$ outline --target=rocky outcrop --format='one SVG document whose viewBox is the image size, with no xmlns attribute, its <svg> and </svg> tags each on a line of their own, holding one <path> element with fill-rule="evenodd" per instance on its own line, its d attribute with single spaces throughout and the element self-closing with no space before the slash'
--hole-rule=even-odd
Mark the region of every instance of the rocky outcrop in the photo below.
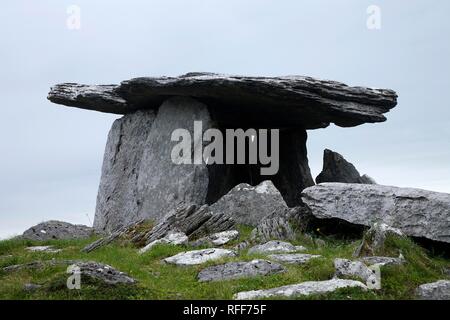
<svg viewBox="0 0 450 320">
<path fill-rule="evenodd" d="M 424 284 L 418 287 L 416 291 L 417 298 L 423 300 L 450 300 L 450 281 L 446 280 L 441 280 L 431 283 Z"/>
<path fill-rule="evenodd" d="M 323 157 L 323 167 L 322 172 L 318 175 L 316 179 L 316 183 L 330 182 L 353 183 L 370 184 L 374 184 L 374 180 L 367 175 L 361 176 L 357 170 L 354 165 L 349 162 L 340 154 L 329 149 L 325 149 Z"/>
<path fill-rule="evenodd" d="M 47 221 L 38 224 L 30 228 L 23 233 L 22 238 L 29 240 L 45 241 L 50 240 L 64 240 L 79 239 L 88 238 L 95 234 L 92 228 L 82 225 L 76 225 L 65 222 L 59 221 Z"/>
<path fill-rule="evenodd" d="M 284 263 L 291 264 L 304 264 L 308 262 L 312 259 L 318 258 L 322 256 L 318 255 L 305 254 L 297 253 L 293 253 L 289 254 L 273 254 L 268 256 L 269 259 Z"/>
<path fill-rule="evenodd" d="M 230 280 L 260 276 L 265 276 L 280 273 L 285 271 L 285 268 L 279 264 L 264 260 L 253 260 L 248 262 L 232 262 L 220 265 L 212 266 L 202 270 L 198 275 L 198 279 L 200 282 L 217 281 Z"/>
<path fill-rule="evenodd" d="M 69 106 L 112 113 L 125 114 L 140 109 L 157 109 L 167 97 L 180 96 L 191 96 L 214 107 L 218 117 L 222 122 L 240 126 L 240 122 L 257 124 L 261 126 L 274 125 L 282 127 L 299 126 L 310 129 L 324 127 L 331 123 L 345 127 L 349 127 L 368 122 L 381 122 L 385 120 L 384 114 L 397 104 L 397 95 L 393 90 L 353 87 L 337 82 L 298 76 L 276 77 L 252 77 L 224 75 L 209 73 L 191 73 L 176 77 L 154 77 L 138 78 L 122 82 L 120 85 L 95 86 L 66 83 L 54 86 L 47 97 L 52 102 Z"/>
<path fill-rule="evenodd" d="M 292 298 L 300 296 L 304 296 L 324 294 L 345 288 L 359 288 L 364 291 L 368 289 L 364 284 L 358 281 L 338 279 L 331 279 L 333 280 L 317 281 L 310 281 L 297 284 L 289 285 L 271 289 L 263 290 L 250 291 L 237 293 L 234 297 L 237 300 L 250 300 L 277 297 L 285 297 Z"/>
<path fill-rule="evenodd" d="M 450 243 L 450 198 L 450 194 L 441 193 L 411 188 L 402 188 L 378 185 L 349 184 L 339 183 L 324 183 L 304 190 L 302 198 L 311 210 L 312 214 L 319 219 L 338 218 L 357 225 L 370 226 L 377 222 L 381 222 L 398 229 L 407 236 L 422 237 L 432 240 Z"/>
<path fill-rule="evenodd" d="M 136 283 L 136 280 L 126 274 L 126 273 L 119 271 L 108 265 L 91 261 L 87 262 L 81 262 L 71 265 L 67 272 L 70 274 L 79 274 L 81 277 L 81 282 L 83 282 L 83 279 L 98 281 L 108 285 L 132 285 Z"/>
<path fill-rule="evenodd" d="M 307 250 L 307 249 L 301 246 L 295 246 L 290 243 L 282 241 L 273 240 L 266 243 L 254 246 L 248 250 L 249 255 L 250 254 L 261 254 L 286 253 L 290 253 Z"/>
<path fill-rule="evenodd" d="M 247 184 L 240 184 L 233 188 L 228 194 L 224 196 L 215 203 L 211 205 L 211 210 L 216 214 L 229 214 L 237 223 L 252 226 L 257 226 L 261 221 L 263 219 L 273 212 L 282 212 L 287 209 L 287 206 L 281 195 L 271 181 L 265 181 L 255 187 L 253 187 Z"/>
<path fill-rule="evenodd" d="M 256 228 L 252 230 L 250 238 L 253 242 L 263 243 L 274 239 L 285 240 L 294 240 L 296 236 L 296 232 L 304 231 L 308 227 L 310 219 L 310 212 L 304 207 L 296 207 L 283 210 L 284 211 L 276 211 L 270 214 L 260 221 Z"/>
<path fill-rule="evenodd" d="M 227 257 L 233 257 L 237 255 L 233 250 L 214 248 L 210 248 L 208 249 L 198 250 L 183 252 L 180 253 L 171 257 L 165 258 L 164 262 L 177 265 L 183 266 L 196 265 L 204 263 L 210 261 L 216 260 Z"/>
</svg>

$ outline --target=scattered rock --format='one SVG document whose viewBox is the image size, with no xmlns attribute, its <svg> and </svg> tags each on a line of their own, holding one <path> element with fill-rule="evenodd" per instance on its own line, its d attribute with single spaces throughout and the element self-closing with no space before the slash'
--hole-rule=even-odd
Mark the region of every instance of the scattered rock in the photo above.
<svg viewBox="0 0 450 320">
<path fill-rule="evenodd" d="M 54 247 L 52 246 L 34 246 L 30 247 L 27 247 L 26 250 L 33 252 L 37 252 L 54 253 L 58 253 L 62 251 L 62 249 L 54 249 Z"/>
<path fill-rule="evenodd" d="M 24 283 L 23 289 L 24 291 L 29 292 L 33 292 L 38 290 L 43 286 L 41 285 L 30 283 L 26 283 L 25 285 Z"/>
<path fill-rule="evenodd" d="M 274 254 L 268 256 L 269 259 L 277 261 L 282 263 L 295 264 L 304 264 L 308 262 L 312 259 L 321 257 L 320 255 L 302 254 Z"/>
<path fill-rule="evenodd" d="M 325 183 L 304 189 L 303 192 L 303 200 L 311 210 L 313 215 L 320 219 L 338 218 L 357 225 L 370 226 L 377 222 L 381 222 L 398 229 L 408 236 L 423 237 L 432 240 L 450 243 L 450 235 L 448 231 L 450 227 L 450 194 L 441 193 L 417 189 L 374 185 L 335 183 Z"/>
<path fill-rule="evenodd" d="M 94 235 L 94 231 L 92 228 L 82 225 L 76 225 L 65 222 L 59 221 L 47 221 L 39 224 L 30 228 L 23 233 L 22 238 L 24 239 L 37 241 L 56 240 L 67 240 L 88 238 Z"/>
<path fill-rule="evenodd" d="M 217 233 L 215 233 L 209 236 L 200 239 L 190 244 L 194 246 L 206 245 L 221 246 L 228 243 L 229 242 L 238 238 L 240 233 L 236 230 L 228 230 L 230 231 L 225 231 Z"/>
<path fill-rule="evenodd" d="M 372 180 L 367 176 L 362 177 L 354 166 L 354 165 L 345 160 L 343 156 L 336 152 L 326 149 L 325 148 L 323 158 L 323 168 L 321 173 L 317 176 L 316 181 L 317 184 L 325 182 L 359 183 L 362 184 L 367 183 L 372 184 Z"/>
<path fill-rule="evenodd" d="M 184 233 L 180 232 L 173 232 L 168 234 L 164 237 L 160 239 L 156 240 L 155 240 L 147 245 L 143 248 L 139 250 L 139 253 L 142 254 L 148 251 L 156 245 L 159 244 L 166 244 L 177 245 L 186 244 L 188 240 L 188 238 Z"/>
<path fill-rule="evenodd" d="M 230 214 L 231 216 L 237 223 L 252 226 L 256 226 L 260 223 L 262 219 L 266 217 L 270 214 L 278 211 L 282 212 L 286 210 L 287 206 L 283 198 L 280 193 L 275 187 L 271 181 L 265 181 L 255 187 L 253 187 L 244 183 L 238 185 L 215 203 L 211 205 L 211 210 L 218 214 Z"/>
<path fill-rule="evenodd" d="M 354 253 L 354 257 L 365 256 L 372 256 L 385 251 L 385 241 L 388 236 L 392 236 L 403 237 L 404 235 L 400 230 L 395 228 L 391 227 L 384 223 L 375 223 L 364 235 L 361 244 L 357 248 Z"/>
<path fill-rule="evenodd" d="M 422 300 L 450 300 L 450 280 L 440 280 L 435 282 L 421 285 L 417 288 L 416 293 L 417 297 Z"/>
<path fill-rule="evenodd" d="M 72 265 L 68 273 L 74 274 L 76 273 L 80 274 L 83 282 L 83 276 L 94 280 L 97 280 L 109 285 L 128 285 L 135 284 L 136 280 L 128 276 L 126 273 L 119 271 L 108 265 L 91 261 L 87 262 L 80 262 Z"/>
<path fill-rule="evenodd" d="M 333 280 L 319 281 L 311 281 L 265 290 L 261 290 L 242 292 L 238 293 L 233 297 L 237 300 L 247 300 L 268 298 L 275 297 L 286 297 L 291 298 L 299 296 L 304 296 L 329 293 L 344 288 L 359 288 L 365 291 L 367 288 L 364 284 L 358 281 L 338 279 L 331 279 Z"/>
<path fill-rule="evenodd" d="M 279 210 L 272 213 L 267 216 L 259 223 L 255 229 L 253 229 L 250 237 L 251 241 L 261 243 L 269 241 L 273 239 L 286 240 L 295 240 L 297 232 L 305 230 L 309 222 L 310 216 L 310 212 L 303 207 L 297 207 L 293 208 L 289 208 L 284 210 Z"/>
<path fill-rule="evenodd" d="M 371 266 L 376 265 L 381 266 L 400 265 L 406 263 L 406 261 L 402 255 L 401 254 L 398 258 L 392 257 L 373 256 L 363 257 L 359 259 L 367 265 Z"/>
<path fill-rule="evenodd" d="M 375 275 L 374 271 L 369 268 L 363 263 L 359 261 L 353 261 L 339 258 L 334 260 L 335 273 L 335 277 L 340 278 L 344 278 L 349 277 L 353 278 L 356 277 L 360 279 L 366 283 L 370 283 L 374 285 L 377 283 L 376 275 Z"/>
<path fill-rule="evenodd" d="M 307 250 L 302 246 L 295 246 L 290 243 L 286 242 L 273 240 L 266 243 L 265 244 L 257 245 L 249 249 L 248 253 L 251 254 L 262 254 L 283 253 L 290 253 Z"/>
<path fill-rule="evenodd" d="M 253 260 L 249 262 L 232 262 L 216 266 L 212 266 L 202 270 L 198 275 L 199 282 L 228 280 L 260 276 L 264 276 L 284 272 L 285 268 L 279 264 L 264 260 Z"/>
<path fill-rule="evenodd" d="M 211 248 L 207 249 L 183 252 L 171 257 L 165 259 L 163 260 L 167 263 L 179 265 L 196 265 L 201 264 L 206 262 L 223 258 L 236 256 L 235 252 L 231 250 L 215 248 Z"/>
</svg>

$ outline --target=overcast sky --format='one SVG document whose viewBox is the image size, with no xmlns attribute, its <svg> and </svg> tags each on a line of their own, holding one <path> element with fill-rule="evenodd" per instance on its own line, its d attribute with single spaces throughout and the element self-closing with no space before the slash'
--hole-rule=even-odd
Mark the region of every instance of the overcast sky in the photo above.
<svg viewBox="0 0 450 320">
<path fill-rule="evenodd" d="M 321 171 L 323 148 L 330 148 L 341 153 L 363 173 L 369 174 L 380 184 L 415 187 L 450 193 L 450 60 L 450 1 L 402 0 L 395 1 L 333 0 L 236 0 L 86 1 L 15 0 L 2 3 L 0 22 L 0 86 L 2 121 L 0 128 L 1 142 L 0 175 L 0 237 L 17 234 L 36 223 L 51 219 L 87 224 L 92 224 L 104 148 L 109 127 L 117 116 L 68 108 L 50 103 L 45 99 L 51 85 L 62 82 L 76 82 L 94 84 L 108 84 L 139 76 L 158 75 L 177 75 L 191 71 L 205 71 L 249 75 L 306 75 L 345 82 L 351 85 L 391 88 L 399 93 L 399 105 L 387 115 L 388 122 L 345 129 L 332 126 L 326 129 L 310 131 L 308 144 L 311 169 L 314 177 Z M 77 4 L 81 10 L 81 29 L 71 31 L 66 25 L 68 5 Z M 367 7 L 376 4 L 381 10 L 381 30 L 367 29 Z"/>
</svg>

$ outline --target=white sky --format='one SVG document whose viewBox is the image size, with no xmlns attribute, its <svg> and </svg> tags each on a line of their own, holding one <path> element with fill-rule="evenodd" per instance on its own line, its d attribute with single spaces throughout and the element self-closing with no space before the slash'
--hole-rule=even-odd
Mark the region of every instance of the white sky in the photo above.
<svg viewBox="0 0 450 320">
<path fill-rule="evenodd" d="M 388 116 L 388 122 L 347 129 L 332 127 L 322 130 L 311 131 L 308 143 L 310 163 L 314 178 L 321 169 L 323 148 L 329 148 L 342 154 L 363 173 L 367 173 L 382 184 L 416 187 L 450 193 L 450 112 L 448 94 L 450 87 L 450 22 L 448 15 L 450 4 L 449 0 L 400 0 L 396 1 L 332 0 L 236 0 L 84 1 L 16 0 L 3 3 L 0 20 L 0 85 L 2 120 L 0 132 L 2 138 L 0 160 L 0 237 L 17 234 L 35 223 L 51 219 L 90 224 L 93 218 L 103 152 L 108 130 L 116 116 L 56 106 L 47 101 L 46 96 L 51 85 L 62 82 L 99 83 L 116 83 L 136 76 L 157 75 L 177 75 L 191 71 L 204 71 L 250 75 L 284 75 L 297 74 L 342 81 L 348 84 L 392 88 L 399 93 L 399 104 Z M 67 7 L 76 3 L 81 9 L 81 30 L 70 30 L 66 27 Z M 366 8 L 373 3 L 381 8 L 381 30 L 368 30 Z"/>
</svg>

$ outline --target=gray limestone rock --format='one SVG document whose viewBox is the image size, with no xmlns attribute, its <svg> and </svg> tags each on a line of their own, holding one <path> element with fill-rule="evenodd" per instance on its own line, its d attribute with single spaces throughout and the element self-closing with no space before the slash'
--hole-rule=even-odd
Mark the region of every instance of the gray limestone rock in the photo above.
<svg viewBox="0 0 450 320">
<path fill-rule="evenodd" d="M 406 263 L 406 262 L 405 258 L 401 255 L 398 257 L 393 257 L 373 256 L 363 257 L 358 260 L 363 261 L 366 265 L 371 266 L 376 265 L 381 266 L 400 265 Z"/>
<path fill-rule="evenodd" d="M 379 253 L 383 253 L 385 250 L 385 241 L 388 236 L 404 237 L 404 234 L 398 229 L 389 226 L 383 223 L 375 223 L 370 229 L 365 232 L 361 244 L 357 248 L 354 253 L 354 257 L 365 256 L 373 256 Z"/>
<path fill-rule="evenodd" d="M 273 240 L 263 244 L 257 245 L 249 249 L 248 253 L 251 254 L 262 254 L 285 253 L 291 253 L 306 250 L 307 249 L 301 246 L 295 246 L 290 243 L 282 241 Z"/>
<path fill-rule="evenodd" d="M 128 114 L 114 122 L 109 133 L 104 155 L 100 184 L 98 193 L 94 226 L 97 230 L 103 230 L 111 233 L 145 216 L 140 210 L 141 205 L 138 193 L 138 179 L 141 172 L 142 157 L 145 151 L 150 147 L 147 140 L 156 117 L 154 111 L 150 110 L 145 110 Z M 150 168 L 142 168 L 142 170 L 150 170 Z"/>
<path fill-rule="evenodd" d="M 236 230 L 227 230 L 229 231 L 224 231 L 216 233 L 214 233 L 210 235 L 200 239 L 192 243 L 191 244 L 191 245 L 196 246 L 205 245 L 220 246 L 224 245 L 233 240 L 237 239 L 239 236 L 239 232 Z"/>
<path fill-rule="evenodd" d="M 320 255 L 304 254 L 298 253 L 293 253 L 291 254 L 273 254 L 268 256 L 269 259 L 274 260 L 278 262 L 290 264 L 304 264 L 308 262 L 312 259 L 318 258 L 322 257 Z"/>
<path fill-rule="evenodd" d="M 450 280 L 441 280 L 431 283 L 423 284 L 418 287 L 416 291 L 417 298 L 423 300 L 450 300 Z"/>
<path fill-rule="evenodd" d="M 283 272 L 286 271 L 284 267 L 277 263 L 264 260 L 254 260 L 247 262 L 232 262 L 220 265 L 212 266 L 202 270 L 198 275 L 198 279 L 200 282 L 215 281 L 229 280 L 252 277 L 259 276 L 265 276 Z"/>
<path fill-rule="evenodd" d="M 196 265 L 204 263 L 210 261 L 216 260 L 227 257 L 233 257 L 237 254 L 234 251 L 226 249 L 212 248 L 208 248 L 210 249 L 196 250 L 192 251 L 182 252 L 176 255 L 164 259 L 164 262 L 177 265 L 183 266 Z"/>
<path fill-rule="evenodd" d="M 72 265 L 68 269 L 68 274 L 79 274 L 82 282 L 85 277 L 93 280 L 100 281 L 108 285 L 131 285 L 136 283 L 136 280 L 127 275 L 126 273 L 119 271 L 108 265 L 92 261 L 87 262 L 82 262 L 76 263 Z"/>
<path fill-rule="evenodd" d="M 59 221 L 55 221 L 53 220 L 40 223 L 32 227 L 25 231 L 21 237 L 24 239 L 31 240 L 45 241 L 48 240 L 65 240 L 78 239 L 89 238 L 94 234 L 94 230 L 92 228 L 82 225 L 75 225 L 70 223 Z"/>
<path fill-rule="evenodd" d="M 33 247 L 28 247 L 25 249 L 31 252 L 36 252 L 53 253 L 58 253 L 62 251 L 62 249 L 56 249 L 52 246 L 31 246 Z"/>
<path fill-rule="evenodd" d="M 361 282 L 352 280 L 332 279 L 333 280 L 317 281 L 311 281 L 264 290 L 260 290 L 241 292 L 238 293 L 233 297 L 237 300 L 251 300 L 278 297 L 283 297 L 294 298 L 300 296 L 305 296 L 328 293 L 345 288 L 359 288 L 362 290 L 366 291 L 367 287 Z"/>
<path fill-rule="evenodd" d="M 171 232 L 162 238 L 151 242 L 144 247 L 139 250 L 139 253 L 142 254 L 152 249 L 155 245 L 161 244 L 165 244 L 178 245 L 185 244 L 188 242 L 188 238 L 185 233 L 179 232 Z"/>
<path fill-rule="evenodd" d="M 331 182 L 351 183 L 370 184 L 374 183 L 373 179 L 366 175 L 362 176 L 360 174 L 353 164 L 349 163 L 341 154 L 325 148 L 323 158 L 323 167 L 322 172 L 318 175 L 316 179 L 316 183 Z"/>
<path fill-rule="evenodd" d="M 374 285 L 377 283 L 376 275 L 373 270 L 368 267 L 363 263 L 359 261 L 352 261 L 350 260 L 338 258 L 334 260 L 335 274 L 335 278 L 357 278 L 361 279 L 365 283 L 370 283 Z"/>
<path fill-rule="evenodd" d="M 327 126 L 331 122 L 344 127 L 356 126 L 367 122 L 371 123 L 385 121 L 384 114 L 397 105 L 397 95 L 393 90 L 358 87 L 351 87 L 335 81 L 322 80 L 300 76 L 270 77 L 250 77 L 194 72 L 177 77 L 149 77 L 132 79 L 121 83 L 120 85 L 92 86 L 69 83 L 60 84 L 51 88 L 48 99 L 55 103 L 91 110 L 123 114 L 135 111 L 137 109 L 158 108 L 162 101 L 172 96 L 190 96 L 207 102 L 216 108 L 217 117 L 226 124 L 238 125 L 252 122 L 256 125 L 265 127 L 272 126 L 286 127 L 294 125 L 309 129 Z"/>
<path fill-rule="evenodd" d="M 220 199 L 215 203 L 211 205 L 211 210 L 217 214 L 229 214 L 237 223 L 252 226 L 257 226 L 261 221 L 263 219 L 274 212 L 284 212 L 287 208 L 287 206 L 281 195 L 271 181 L 265 181 L 254 187 L 247 184 L 240 184 L 235 187 L 227 194 Z"/>
<path fill-rule="evenodd" d="M 389 186 L 357 184 L 333 183 L 325 183 L 304 189 L 302 198 L 311 210 L 312 214 L 320 219 L 338 218 L 357 225 L 370 226 L 377 222 L 381 222 L 398 229 L 407 236 L 421 237 L 442 242 L 450 243 L 450 198 L 450 194 L 440 193 L 418 189 L 393 187 Z"/>
</svg>

